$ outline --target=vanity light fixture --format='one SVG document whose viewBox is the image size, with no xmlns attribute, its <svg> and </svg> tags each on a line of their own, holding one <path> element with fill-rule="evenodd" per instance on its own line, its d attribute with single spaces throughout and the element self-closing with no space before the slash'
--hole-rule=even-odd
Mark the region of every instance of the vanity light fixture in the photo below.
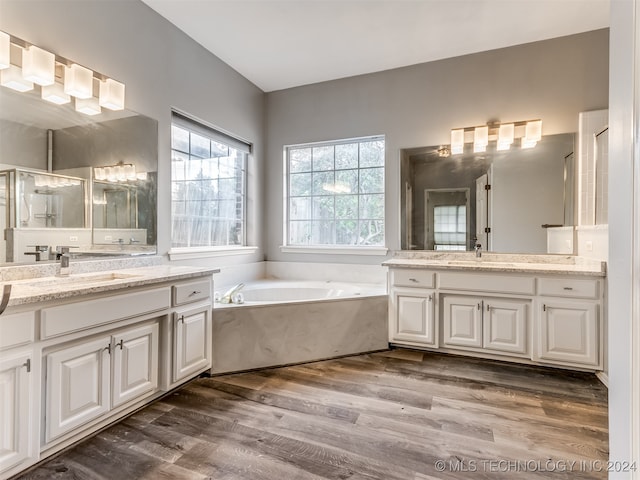
<svg viewBox="0 0 640 480">
<path fill-rule="evenodd" d="M 501 124 L 498 131 L 497 150 L 500 151 L 509 149 L 514 140 L 515 126 L 512 122 L 508 124 Z"/>
<path fill-rule="evenodd" d="M 4 32 L 0 32 L 0 70 L 4 69 L 9 68 L 10 64 L 10 47 L 11 45 L 10 40 L 10 36 Z"/>
<path fill-rule="evenodd" d="M 139 180 L 147 180 L 147 172 L 136 172 L 135 164 L 121 162 L 115 165 L 98 167 L 93 167 L 93 173 L 95 180 L 113 183 L 124 182 L 129 182 Z"/>
<path fill-rule="evenodd" d="M 55 81 L 55 55 L 38 47 L 32 45 L 22 50 L 22 74 L 25 80 L 29 81 L 42 86 L 52 85 Z"/>
<path fill-rule="evenodd" d="M 93 95 L 93 72 L 90 70 L 77 64 L 71 64 L 73 65 L 64 68 L 64 92 L 79 99 L 90 99 Z"/>
<path fill-rule="evenodd" d="M 502 124 L 496 122 L 481 126 L 459 128 L 451 130 L 451 140 L 450 153 L 454 155 L 463 153 L 465 143 L 473 143 L 473 149 L 474 153 L 485 152 L 489 143 L 496 140 L 496 150 L 501 151 L 508 150 L 516 139 L 520 139 L 520 144 L 521 148 L 533 148 L 541 138 L 542 134 L 542 120 L 537 120 L 513 122 Z"/>
<path fill-rule="evenodd" d="M 99 93 L 99 104 L 103 107 L 112 110 L 124 110 L 124 105 L 125 85 L 112 79 L 107 79 L 100 82 Z"/>
<path fill-rule="evenodd" d="M 521 145 L 522 148 L 532 148 L 536 146 L 537 142 L 541 140 L 542 124 L 541 120 L 537 120 L 535 121 L 527 122 L 525 129 L 525 136 L 522 138 Z"/>
<path fill-rule="evenodd" d="M 482 126 L 474 128 L 474 153 L 485 152 L 488 145 L 489 137 L 489 126 Z"/>
<path fill-rule="evenodd" d="M 125 85 L 119 82 L 22 40 L 0 30 L 0 85 L 22 92 L 34 90 L 34 84 L 39 86 L 41 99 L 60 105 L 70 103 L 71 97 L 75 97 L 75 110 L 88 115 L 96 115 L 102 112 L 101 107 L 113 110 L 124 110 Z M 100 90 L 94 98 L 94 82 L 98 82 Z"/>
</svg>

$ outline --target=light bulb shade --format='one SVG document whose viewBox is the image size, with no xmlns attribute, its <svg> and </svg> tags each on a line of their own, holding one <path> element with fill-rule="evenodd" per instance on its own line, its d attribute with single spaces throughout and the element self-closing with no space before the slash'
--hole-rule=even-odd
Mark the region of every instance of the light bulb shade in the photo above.
<svg viewBox="0 0 640 480">
<path fill-rule="evenodd" d="M 22 71 L 23 77 L 27 80 L 42 86 L 52 85 L 55 81 L 55 55 L 38 47 L 32 45 L 22 50 Z"/>
<path fill-rule="evenodd" d="M 535 146 L 538 141 L 540 141 L 542 132 L 542 121 L 540 120 L 533 121 L 527 122 L 525 129 L 525 136 L 522 138 L 521 145 L 522 148 L 531 148 Z"/>
<path fill-rule="evenodd" d="M 463 153 L 464 147 L 464 129 L 456 129 L 451 131 L 451 154 L 459 154 Z"/>
<path fill-rule="evenodd" d="M 9 67 L 0 71 L 0 84 L 5 87 L 21 92 L 31 91 L 34 87 L 34 83 L 23 78 L 21 68 L 11 64 Z"/>
<path fill-rule="evenodd" d="M 474 152 L 482 152 L 486 151 L 486 148 L 488 144 L 488 126 L 482 126 L 480 127 L 476 127 L 474 131 Z"/>
<path fill-rule="evenodd" d="M 497 150 L 508 150 L 513 142 L 515 133 L 515 124 L 501 124 L 498 133 Z"/>
<path fill-rule="evenodd" d="M 124 110 L 125 85 L 112 79 L 108 79 L 100 82 L 99 101 L 100 106 L 112 110 Z"/>
<path fill-rule="evenodd" d="M 41 87 L 41 95 L 42 99 L 58 105 L 70 103 L 70 95 L 66 94 L 62 84 L 56 82 L 51 85 Z"/>
<path fill-rule="evenodd" d="M 125 164 L 124 167 L 126 180 L 129 181 L 135 181 L 137 177 L 136 178 L 136 173 L 135 166 L 132 164 Z"/>
<path fill-rule="evenodd" d="M 9 68 L 10 64 L 10 36 L 4 32 L 0 32 L 0 70 L 3 69 Z"/>
<path fill-rule="evenodd" d="M 94 97 L 90 97 L 92 98 L 84 99 L 76 98 L 75 103 L 75 110 L 81 113 L 88 115 L 96 115 L 101 113 L 101 108 L 98 103 L 98 99 Z"/>
<path fill-rule="evenodd" d="M 93 93 L 93 72 L 86 68 L 76 64 L 73 64 L 69 67 L 65 67 L 64 72 L 64 92 L 79 99 L 88 99 L 92 97 Z"/>
</svg>

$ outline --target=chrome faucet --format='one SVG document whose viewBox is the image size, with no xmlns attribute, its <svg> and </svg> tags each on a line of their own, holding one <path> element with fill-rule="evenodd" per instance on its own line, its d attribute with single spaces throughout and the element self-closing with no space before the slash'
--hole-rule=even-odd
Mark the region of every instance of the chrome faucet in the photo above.
<svg viewBox="0 0 640 480">
<path fill-rule="evenodd" d="M 220 303 L 226 304 L 233 303 L 233 299 L 234 295 L 240 291 L 245 285 L 242 283 L 240 283 L 235 286 L 231 288 L 225 293 L 223 295 L 220 301 Z"/>
<path fill-rule="evenodd" d="M 475 246 L 475 254 L 476 258 L 480 258 L 482 255 L 481 248 L 481 244 L 479 243 L 478 242 Z"/>
<path fill-rule="evenodd" d="M 49 246 L 41 245 L 27 245 L 30 247 L 35 247 L 35 251 L 24 252 L 25 255 L 34 255 L 36 262 L 49 259 Z"/>
<path fill-rule="evenodd" d="M 60 270 L 57 276 L 68 276 L 70 273 L 70 248 L 75 248 L 68 246 L 57 246 L 56 249 L 56 255 L 60 262 Z"/>
</svg>

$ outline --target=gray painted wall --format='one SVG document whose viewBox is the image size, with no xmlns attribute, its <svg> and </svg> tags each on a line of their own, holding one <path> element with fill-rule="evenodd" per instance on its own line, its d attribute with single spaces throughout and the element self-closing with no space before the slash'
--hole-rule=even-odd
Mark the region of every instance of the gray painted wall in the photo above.
<svg viewBox="0 0 640 480">
<path fill-rule="evenodd" d="M 382 257 L 327 256 L 282 253 L 279 248 L 282 243 L 283 145 L 380 134 L 386 135 L 386 245 L 393 250 L 400 249 L 400 149 L 449 143 L 451 128 L 484 124 L 490 120 L 513 121 L 542 118 L 544 134 L 577 132 L 578 112 L 602 108 L 608 106 L 608 29 L 586 33 L 360 76 L 268 93 L 266 107 L 267 163 L 267 259 L 279 261 L 316 261 L 366 263 L 379 263 Z"/>
<path fill-rule="evenodd" d="M 263 259 L 262 225 L 264 154 L 264 94 L 261 90 L 138 0 L 69 0 L 47 1 L 0 0 L 0 29 L 125 83 L 127 108 L 156 119 L 159 123 L 158 206 L 158 253 L 166 253 L 170 247 L 170 135 L 171 107 L 176 108 L 252 143 L 253 151 L 248 175 L 252 197 L 248 199 L 249 243 L 261 247 L 256 254 L 228 259 L 218 258 L 197 261 L 197 265 L 221 265 L 228 261 L 259 261 Z"/>
</svg>

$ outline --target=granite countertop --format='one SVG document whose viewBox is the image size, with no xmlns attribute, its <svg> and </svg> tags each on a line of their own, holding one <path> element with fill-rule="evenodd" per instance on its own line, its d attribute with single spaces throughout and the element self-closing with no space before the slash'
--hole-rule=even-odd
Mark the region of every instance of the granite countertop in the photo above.
<svg viewBox="0 0 640 480">
<path fill-rule="evenodd" d="M 199 268 L 183 266 L 156 265 L 151 266 L 84 273 L 77 273 L 66 276 L 52 276 L 10 281 L 3 282 L 13 285 L 8 307 L 68 298 L 91 294 L 115 291 L 123 289 L 211 275 L 220 271 L 216 268 Z"/>
<path fill-rule="evenodd" d="M 515 254 L 505 254 L 485 253 L 479 258 L 475 257 L 475 253 L 446 253 L 424 252 L 397 252 L 393 257 L 382 264 L 391 267 L 450 270 L 482 272 L 530 273 L 553 274 L 561 275 L 606 276 L 606 262 L 575 256 Z"/>
</svg>

